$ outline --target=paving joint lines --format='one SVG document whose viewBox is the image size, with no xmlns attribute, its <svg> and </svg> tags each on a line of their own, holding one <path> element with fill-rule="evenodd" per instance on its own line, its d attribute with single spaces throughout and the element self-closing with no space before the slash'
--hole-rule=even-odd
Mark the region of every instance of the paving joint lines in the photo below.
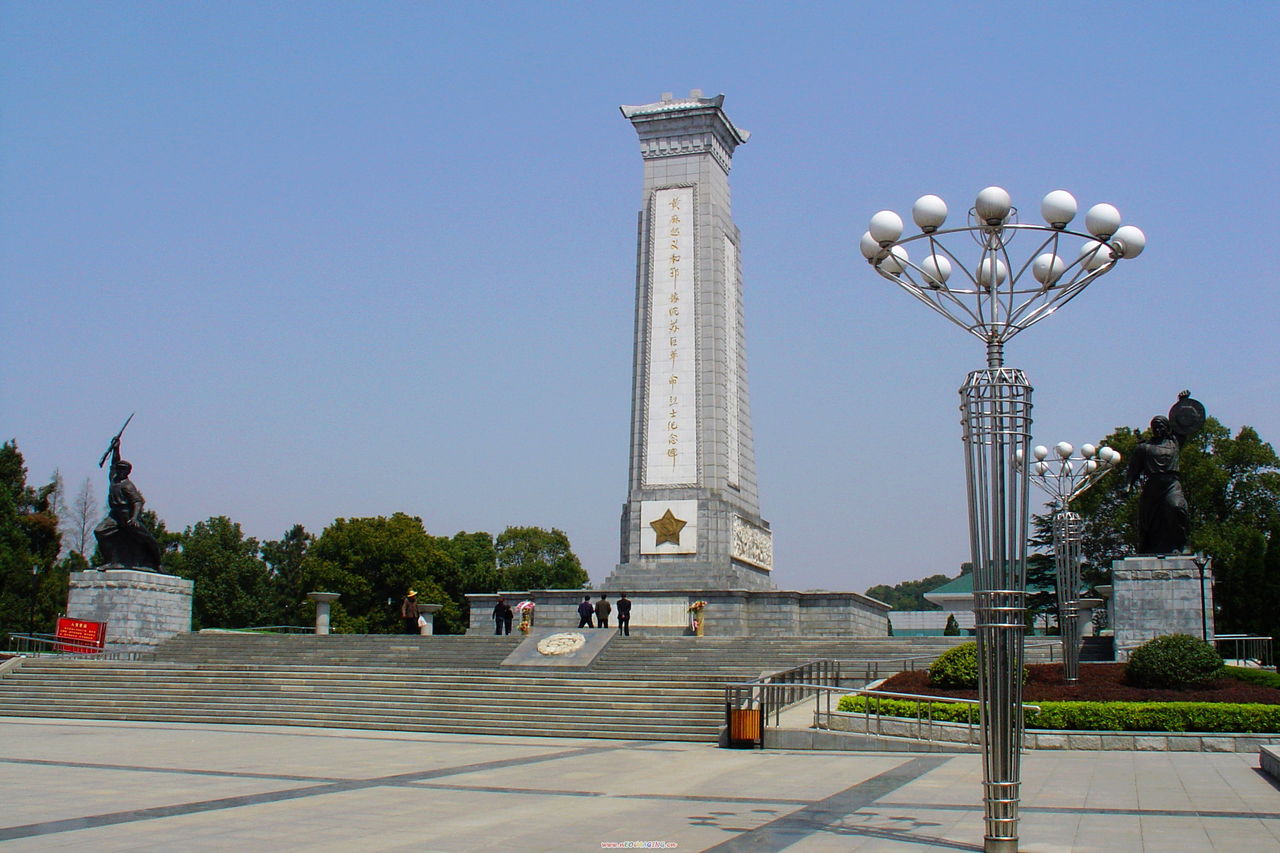
<svg viewBox="0 0 1280 853">
<path fill-rule="evenodd" d="M 794 844 L 802 838 L 820 831 L 828 831 L 846 818 L 890 793 L 949 762 L 952 758 L 931 756 L 911 759 L 898 766 L 753 829 L 708 849 L 706 853 L 776 853 Z M 973 850 L 973 846 L 959 845 L 955 849 Z"/>
<path fill-rule="evenodd" d="M 1019 805 L 1019 811 L 1025 813 L 1064 814 L 1071 815 L 1086 814 L 1104 816 L 1170 817 L 1218 818 L 1272 820 L 1280 821 L 1280 812 L 1236 812 L 1220 810 L 1197 809 L 1115 808 L 1080 806 L 1061 807 L 1057 806 L 1029 806 L 1024 803 Z M 913 809 L 939 811 L 972 811 L 975 807 L 970 805 L 937 803 L 933 804 L 904 802 L 879 802 L 879 806 L 887 808 Z"/>
<path fill-rule="evenodd" d="M 629 748 L 631 742 L 620 742 L 614 746 L 577 748 L 518 758 L 503 759 L 372 778 L 328 781 L 307 787 L 222 798 L 16 826 L 0 828 L 0 841 L 17 839 L 181 815 L 243 807 L 377 787 L 399 786 L 436 778 L 473 772 L 508 768 Z M 144 771 L 149 768 L 126 767 L 121 769 Z"/>
</svg>

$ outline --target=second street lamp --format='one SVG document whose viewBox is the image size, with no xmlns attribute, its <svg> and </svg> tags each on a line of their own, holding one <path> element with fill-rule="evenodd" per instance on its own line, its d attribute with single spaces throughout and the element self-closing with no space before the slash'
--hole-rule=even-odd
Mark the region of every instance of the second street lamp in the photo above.
<svg viewBox="0 0 1280 853">
<path fill-rule="evenodd" d="M 1081 635 L 1079 620 L 1080 567 L 1082 560 L 1082 518 L 1070 508 L 1070 502 L 1084 493 L 1119 463 L 1122 454 L 1109 447 L 1096 448 L 1093 444 L 1082 444 L 1079 456 L 1073 456 L 1075 448 L 1067 442 L 1059 442 L 1051 453 L 1047 447 L 1038 444 L 1033 450 L 1034 461 L 1028 466 L 1023 466 L 1023 457 L 1015 456 L 1015 467 L 1025 468 L 1030 480 L 1050 496 L 1054 503 L 1052 519 L 1052 540 L 1054 552 L 1059 623 L 1062 638 L 1064 677 L 1068 683 L 1078 682 Z"/>
<path fill-rule="evenodd" d="M 1086 233 L 1067 229 L 1077 212 L 1076 199 L 1062 189 L 1048 193 L 1040 205 L 1045 224 L 1021 224 L 1009 193 L 998 186 L 980 191 L 964 225 L 945 230 L 948 205 L 937 195 L 924 195 L 913 204 L 912 216 L 921 233 L 904 238 L 902 217 L 887 209 L 875 214 L 859 245 L 864 256 L 881 275 L 986 344 L 987 368 L 971 372 L 960 388 L 978 649 L 985 824 L 984 849 L 990 853 L 1016 852 L 1022 734 L 1022 702 L 1028 490 L 1027 478 L 1015 469 L 1015 457 L 1026 458 L 1030 438 L 1032 389 L 1021 370 L 1004 367 L 1003 345 L 1016 334 L 1048 316 L 1125 258 L 1137 257 L 1145 247 L 1145 235 L 1134 226 L 1122 226 L 1119 212 L 1109 204 L 1094 205 L 1085 216 Z M 1009 245 L 1021 235 L 1028 251 L 1014 259 Z"/>
</svg>

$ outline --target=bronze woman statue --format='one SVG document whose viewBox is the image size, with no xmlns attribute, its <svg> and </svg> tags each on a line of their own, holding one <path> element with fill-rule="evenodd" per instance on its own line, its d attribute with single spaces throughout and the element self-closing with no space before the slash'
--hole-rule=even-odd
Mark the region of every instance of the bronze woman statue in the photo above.
<svg viewBox="0 0 1280 853">
<path fill-rule="evenodd" d="M 1137 445 L 1130 457 L 1127 474 L 1127 485 L 1131 488 L 1141 479 L 1142 485 L 1138 511 L 1139 554 L 1162 555 L 1182 553 L 1186 549 L 1190 526 L 1189 510 L 1179 477 L 1179 460 L 1181 449 L 1188 438 L 1198 432 L 1204 421 L 1204 407 L 1197 401 L 1190 399 L 1188 391 L 1182 391 L 1169 417 L 1157 416 L 1150 423 L 1151 437 Z"/>
</svg>

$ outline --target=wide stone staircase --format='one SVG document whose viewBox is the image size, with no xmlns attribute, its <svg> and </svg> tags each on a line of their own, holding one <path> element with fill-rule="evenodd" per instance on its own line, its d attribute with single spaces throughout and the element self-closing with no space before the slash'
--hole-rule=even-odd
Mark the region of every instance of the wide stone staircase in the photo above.
<svg viewBox="0 0 1280 853">
<path fill-rule="evenodd" d="M 143 660 L 123 661 L 35 657 L 0 677 L 0 716 L 45 717 L 233 724 L 286 725 L 530 736 L 587 737 L 714 742 L 724 721 L 723 685 L 821 658 L 882 659 L 935 656 L 964 638 L 869 638 L 838 640 L 796 637 L 614 637 L 587 669 L 501 666 L 520 636 L 296 635 L 202 632 L 176 636 Z"/>
</svg>

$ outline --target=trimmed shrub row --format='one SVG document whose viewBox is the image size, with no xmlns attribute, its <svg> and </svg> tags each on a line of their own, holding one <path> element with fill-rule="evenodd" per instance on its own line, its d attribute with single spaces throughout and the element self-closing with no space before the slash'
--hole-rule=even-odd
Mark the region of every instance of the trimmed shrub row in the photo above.
<svg viewBox="0 0 1280 853">
<path fill-rule="evenodd" d="M 1040 713 L 1028 712 L 1025 723 L 1028 729 L 1106 731 L 1264 733 L 1280 733 L 1280 705 L 1190 702 L 1040 702 Z M 935 721 L 964 722 L 977 717 L 977 708 L 965 704 L 945 703 L 916 703 L 903 700 L 877 700 L 860 696 L 844 696 L 839 702 L 838 711 L 861 712 L 878 707 L 881 714 L 912 719 L 930 714 Z"/>
<path fill-rule="evenodd" d="M 1267 670 L 1256 669 L 1231 666 L 1225 666 L 1222 671 L 1223 675 L 1248 683 L 1261 686 L 1280 689 L 1280 674 Z"/>
<path fill-rule="evenodd" d="M 842 696 L 836 710 L 847 712 L 878 711 L 881 715 L 912 719 L 931 717 L 934 721 L 953 722 L 962 722 L 977 721 L 979 712 L 977 705 L 958 703 L 918 703 L 906 700 L 890 699 L 879 699 L 863 696 Z"/>
</svg>

